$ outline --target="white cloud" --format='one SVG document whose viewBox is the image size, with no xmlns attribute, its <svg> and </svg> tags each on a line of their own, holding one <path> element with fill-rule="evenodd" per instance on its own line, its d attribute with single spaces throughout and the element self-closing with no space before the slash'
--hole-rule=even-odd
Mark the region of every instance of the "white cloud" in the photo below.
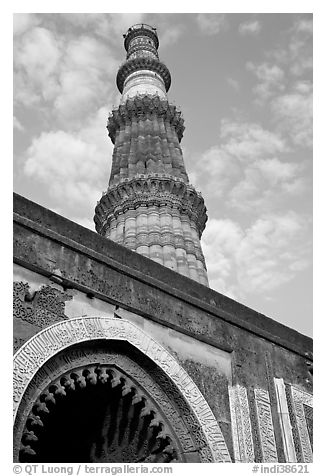
<svg viewBox="0 0 326 476">
<path fill-rule="evenodd" d="M 62 53 L 62 43 L 52 32 L 45 28 L 37 27 L 27 32 L 14 43 L 14 98 L 17 104 L 21 103 L 28 107 L 39 103 L 49 97 L 55 90 L 58 86 L 56 78 Z"/>
<path fill-rule="evenodd" d="M 286 143 L 278 133 L 275 133 L 265 129 L 260 125 L 256 123 L 247 123 L 224 120 L 222 120 L 220 138 L 224 141 L 223 148 L 225 151 L 242 161 L 251 161 L 258 158 L 262 158 L 267 155 L 280 153 L 286 151 Z"/>
<path fill-rule="evenodd" d="M 311 74 L 313 65 L 312 56 L 312 32 L 313 26 L 312 19 L 305 18 L 303 17 L 296 20 L 291 28 L 286 32 L 288 37 L 286 46 L 281 47 L 281 46 L 266 52 L 266 56 L 274 60 L 291 74 L 296 77 L 299 77 L 306 74 Z"/>
<path fill-rule="evenodd" d="M 66 126 L 78 124 L 85 113 L 92 114 L 103 103 L 103 99 L 109 100 L 115 86 L 113 78 L 118 67 L 118 61 L 114 58 L 110 49 L 99 40 L 85 35 L 80 35 L 74 38 L 53 32 L 45 28 L 37 27 L 30 30 L 21 38 L 16 41 L 14 58 L 15 70 L 14 82 L 15 90 L 15 99 L 17 106 L 21 103 L 28 107 L 38 105 L 38 112 L 44 110 Z"/>
<path fill-rule="evenodd" d="M 53 131 L 47 133 L 43 132 L 38 138 L 34 139 L 26 154 L 24 173 L 35 181 L 47 185 L 50 194 L 56 201 L 58 207 L 67 210 L 71 210 L 77 217 L 76 208 L 79 212 L 78 216 L 89 217 L 93 210 L 109 177 L 109 160 L 112 154 L 112 146 L 107 136 L 105 128 L 107 113 L 106 108 L 101 108 L 95 116 L 91 116 L 84 127 L 75 133 L 69 133 L 61 130 Z"/>
<path fill-rule="evenodd" d="M 45 28 L 40 27 L 36 27 L 25 34 L 23 40 L 19 42 L 15 50 L 14 59 L 15 66 L 23 67 L 28 76 L 34 80 L 36 84 L 41 84 L 45 82 L 52 73 L 56 70 L 61 54 L 61 46 L 60 44 L 52 32 Z"/>
<path fill-rule="evenodd" d="M 261 30 L 261 25 L 259 21 L 257 20 L 253 21 L 252 21 L 241 23 L 239 26 L 239 31 L 240 35 L 258 35 Z"/>
<path fill-rule="evenodd" d="M 253 294 L 258 295 L 271 296 L 272 292 L 293 278 L 299 272 L 306 268 L 309 264 L 308 254 L 310 245 L 306 241 L 307 228 L 306 221 L 293 211 L 277 215 L 271 214 L 260 217 L 252 225 L 245 229 L 240 226 L 236 221 L 228 219 L 209 219 L 202 241 L 203 249 L 206 259 L 211 286 L 220 292 L 225 292 L 232 297 L 244 299 Z"/>
<path fill-rule="evenodd" d="M 238 81 L 233 78 L 229 77 L 228 79 L 227 77 L 227 83 L 237 92 L 241 91 L 240 90 L 240 85 L 239 81 Z"/>
<path fill-rule="evenodd" d="M 36 26 L 40 23 L 40 21 L 35 14 L 27 13 L 15 13 L 13 16 L 13 32 L 15 36 L 20 35 L 24 33 L 29 29 Z"/>
<path fill-rule="evenodd" d="M 110 54 L 109 50 L 100 42 L 91 37 L 83 36 L 70 42 L 67 46 L 61 67 L 58 80 L 60 85 L 60 89 L 54 103 L 54 107 L 59 115 L 65 118 L 75 117 L 86 112 L 97 106 L 105 95 L 107 99 L 114 82 L 110 83 L 109 79 L 113 77 L 118 67 L 118 63 Z"/>
<path fill-rule="evenodd" d="M 127 29 L 132 26 L 143 21 L 146 14 L 142 13 L 117 13 L 113 14 L 110 14 L 110 26 L 113 30 L 116 35 L 121 35 L 126 33 Z"/>
<path fill-rule="evenodd" d="M 306 33 L 310 36 L 312 35 L 313 31 L 313 21 L 311 17 L 311 19 L 305 18 L 299 18 L 295 23 L 293 28 L 296 32 L 300 32 Z"/>
<path fill-rule="evenodd" d="M 259 124 L 222 120 L 219 145 L 212 147 L 202 155 L 200 159 L 196 161 L 196 181 L 204 196 L 219 198 L 223 197 L 224 206 L 230 210 L 238 210 L 247 213 L 254 213 L 270 212 L 281 205 L 282 200 L 304 191 L 306 186 L 306 178 L 302 176 L 304 169 L 303 164 L 289 160 L 285 160 L 284 156 L 288 153 L 288 146 L 279 133 L 269 131 L 263 128 Z"/>
<path fill-rule="evenodd" d="M 283 133 L 287 133 L 294 145 L 302 147 L 312 147 L 312 118 L 313 110 L 312 89 L 312 85 L 307 83 L 298 83 L 295 88 L 294 92 L 280 96 L 274 99 L 271 104 L 271 108 L 276 125 Z"/>
<path fill-rule="evenodd" d="M 18 130 L 19 131 L 24 131 L 24 128 L 20 121 L 18 120 L 16 116 L 14 116 L 13 119 L 13 128 Z"/>
<path fill-rule="evenodd" d="M 140 13 L 109 13 L 111 14 L 103 13 L 61 13 L 60 15 L 65 22 L 69 22 L 74 27 L 87 32 L 91 29 L 94 31 L 94 34 L 104 38 L 112 43 L 120 42 L 121 45 L 121 37 L 127 30 L 130 26 L 142 22 L 146 14 Z"/>
<path fill-rule="evenodd" d="M 167 25 L 166 27 L 162 28 L 158 31 L 159 35 L 160 47 L 162 49 L 169 47 L 176 42 L 180 38 L 184 31 L 184 29 L 182 25 L 173 25 L 171 26 Z"/>
<path fill-rule="evenodd" d="M 201 32 L 208 35 L 212 35 L 217 34 L 226 29 L 228 25 L 225 14 L 208 13 L 210 14 L 199 13 L 196 18 L 197 24 Z"/>
<path fill-rule="evenodd" d="M 280 181 L 286 181 L 292 178 L 295 174 L 298 169 L 298 165 L 294 163 L 283 162 L 276 158 L 272 158 L 270 159 L 265 159 L 257 161 L 255 165 L 261 172 L 264 177 L 272 184 L 274 185 Z"/>
<path fill-rule="evenodd" d="M 247 62 L 246 66 L 248 70 L 252 72 L 258 80 L 258 84 L 253 88 L 254 93 L 257 95 L 260 100 L 265 100 L 269 98 L 274 94 L 279 91 L 284 89 L 284 79 L 285 77 L 284 72 L 278 65 L 274 64 L 270 64 L 265 62 L 260 64 L 255 64 L 251 62 Z"/>
</svg>

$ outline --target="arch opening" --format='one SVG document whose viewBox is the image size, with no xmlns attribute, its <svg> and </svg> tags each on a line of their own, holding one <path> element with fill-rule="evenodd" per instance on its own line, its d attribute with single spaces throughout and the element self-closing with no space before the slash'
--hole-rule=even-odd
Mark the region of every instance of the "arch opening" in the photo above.
<svg viewBox="0 0 326 476">
<path fill-rule="evenodd" d="M 37 399 L 28 415 L 22 436 L 19 454 L 19 462 L 61 462 L 65 463 L 82 462 L 102 463 L 109 462 L 177 462 L 179 458 L 176 442 L 157 408 L 141 388 L 128 378 L 126 374 L 112 365 L 94 364 L 70 370 L 47 386 Z"/>
<path fill-rule="evenodd" d="M 104 318 L 76 318 L 50 326 L 31 338 L 14 356 L 14 435 L 14 460 L 24 462 L 70 461 L 93 462 L 231 462 L 223 436 L 212 412 L 198 389 L 187 373 L 165 349 L 132 323 L 112 317 Z"/>
</svg>

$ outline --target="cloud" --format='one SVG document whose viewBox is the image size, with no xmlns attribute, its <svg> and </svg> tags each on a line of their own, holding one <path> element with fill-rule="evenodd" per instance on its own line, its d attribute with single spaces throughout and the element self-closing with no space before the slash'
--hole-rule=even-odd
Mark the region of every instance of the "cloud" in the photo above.
<svg viewBox="0 0 326 476">
<path fill-rule="evenodd" d="M 56 70 L 61 54 L 61 46 L 57 39 L 52 32 L 45 28 L 39 27 L 35 27 L 24 35 L 24 39 L 19 43 L 15 50 L 14 61 L 15 66 L 19 66 L 23 68 L 28 76 L 32 78 L 37 83 L 44 83 L 52 73 Z"/>
<path fill-rule="evenodd" d="M 299 77 L 311 73 L 313 65 L 312 50 L 312 38 L 313 26 L 312 17 L 310 14 L 310 18 L 304 17 L 295 20 L 295 21 L 291 28 L 285 33 L 287 41 L 286 44 L 265 52 L 266 57 L 274 61 L 289 73 L 289 76 Z"/>
<path fill-rule="evenodd" d="M 258 123 L 251 123 L 223 120 L 221 124 L 219 145 L 214 146 L 205 152 L 196 163 L 195 173 L 197 185 L 204 195 L 215 199 L 223 197 L 223 206 L 230 210 L 237 210 L 256 215 L 263 212 L 270 212 L 280 207 L 284 199 L 304 191 L 306 186 L 306 179 L 303 175 L 305 169 L 303 164 L 285 158 L 289 151 L 286 141 L 281 137 L 280 133 L 270 131 L 263 128 Z"/>
<path fill-rule="evenodd" d="M 308 254 L 311 246 L 307 241 L 307 233 L 308 229 L 306 220 L 301 217 L 292 210 L 282 214 L 269 214 L 261 216 L 248 227 L 244 228 L 236 221 L 228 219 L 213 219 L 209 220 L 202 239 L 202 245 L 206 260 L 211 287 L 220 292 L 226 292 L 229 296 L 244 299 L 253 294 L 258 295 L 271 296 L 273 291 L 292 280 L 296 274 L 306 268 L 309 264 Z"/>
<path fill-rule="evenodd" d="M 36 182 L 44 184 L 48 187 L 49 193 L 56 202 L 56 206 L 67 211 L 68 210 L 76 216 L 85 217 L 90 217 L 105 185 L 109 178 L 109 160 L 112 154 L 112 147 L 106 133 L 105 126 L 107 114 L 106 108 L 100 108 L 95 116 L 90 117 L 85 126 L 77 132 L 66 132 L 61 130 L 45 132 L 33 140 L 26 153 L 25 160 L 24 173 Z"/>
<path fill-rule="evenodd" d="M 261 25 L 259 21 L 257 20 L 253 21 L 252 21 L 241 23 L 239 26 L 239 31 L 240 35 L 244 36 L 247 35 L 258 35 L 261 30 Z"/>
<path fill-rule="evenodd" d="M 247 70 L 252 72 L 258 80 L 258 84 L 253 88 L 253 92 L 257 95 L 259 99 L 264 101 L 269 98 L 274 94 L 279 91 L 285 89 L 284 80 L 285 76 L 284 72 L 278 65 L 274 64 L 270 64 L 265 62 L 260 64 L 255 64 L 252 62 L 247 62 L 246 66 Z"/>
<path fill-rule="evenodd" d="M 215 146 L 204 153 L 198 163 L 197 182 L 205 184 L 204 189 L 210 190 L 210 193 L 216 196 L 221 196 L 228 192 L 232 186 L 233 183 L 238 180 L 242 175 L 241 165 L 237 159 L 226 151 L 223 147 Z"/>
<path fill-rule="evenodd" d="M 237 92 L 241 91 L 240 90 L 240 85 L 239 81 L 238 81 L 233 78 L 229 77 L 228 79 L 227 77 L 227 83 Z"/>
<path fill-rule="evenodd" d="M 271 110 L 273 114 L 273 118 L 279 130 L 287 134 L 295 146 L 302 147 L 312 147 L 312 116 L 313 112 L 312 85 L 308 82 L 300 82 L 295 85 L 292 92 L 280 96 L 274 99 L 271 103 Z"/>
<path fill-rule="evenodd" d="M 125 33 L 129 27 L 135 24 L 140 23 L 143 21 L 146 14 L 142 13 L 117 13 L 109 15 L 110 19 L 110 26 L 117 35 L 121 35 Z"/>
<path fill-rule="evenodd" d="M 34 14 L 28 13 L 15 13 L 13 16 L 13 32 L 15 37 L 24 33 L 29 29 L 36 26 L 40 23 L 40 19 Z"/>
<path fill-rule="evenodd" d="M 163 49 L 170 46 L 176 42 L 180 38 L 184 31 L 184 29 L 183 25 L 178 25 L 168 26 L 167 24 L 167 26 L 158 30 L 160 44 L 160 48 Z"/>
<path fill-rule="evenodd" d="M 17 118 L 15 115 L 13 118 L 13 128 L 17 130 L 22 132 L 22 131 L 26 130 L 25 129 L 18 119 Z"/>
<path fill-rule="evenodd" d="M 312 18 L 299 18 L 295 23 L 293 27 L 293 30 L 299 33 L 304 33 L 309 35 L 310 37 L 313 33 L 313 22 Z"/>
<path fill-rule="evenodd" d="M 95 35 L 99 36 L 113 43 L 121 44 L 121 38 L 130 26 L 142 22 L 146 14 L 140 13 L 109 13 L 111 14 L 103 13 L 60 13 L 61 18 L 65 21 L 85 32 L 89 32 L 89 28 L 93 30 Z"/>
<path fill-rule="evenodd" d="M 14 78 L 15 100 L 17 107 L 21 104 L 27 107 L 38 106 L 38 113 L 54 115 L 55 119 L 67 126 L 80 123 L 83 115 L 95 112 L 103 102 L 104 96 L 106 100 L 112 95 L 114 87 L 113 78 L 118 67 L 118 62 L 114 57 L 111 50 L 98 39 L 82 34 L 74 38 L 40 27 L 35 27 L 28 31 L 15 42 L 14 59 L 15 71 Z"/>
<path fill-rule="evenodd" d="M 207 14 L 201 13 L 197 15 L 196 20 L 198 26 L 201 32 L 208 35 L 212 35 L 217 34 L 227 29 L 228 24 L 226 18 L 225 14 L 219 14 L 211 13 Z"/>
<path fill-rule="evenodd" d="M 313 26 L 312 15 L 311 18 L 299 18 L 294 24 L 291 30 L 291 36 L 289 44 L 289 53 L 288 55 L 290 63 L 290 72 L 296 76 L 300 76 L 312 70 L 312 42 Z"/>
<path fill-rule="evenodd" d="M 93 38 L 86 36 L 82 36 L 75 40 L 72 40 L 67 46 L 61 67 L 58 80 L 60 85 L 60 90 L 55 98 L 54 106 L 59 116 L 66 118 L 75 117 L 81 114 L 88 112 L 91 108 L 98 107 L 104 95 L 108 97 L 111 91 L 109 79 L 113 77 L 118 67 L 118 62 L 111 56 L 107 48 L 100 42 Z"/>
<path fill-rule="evenodd" d="M 232 121 L 226 119 L 222 121 L 221 126 L 220 136 L 223 142 L 223 149 L 230 154 L 242 161 L 251 161 L 255 159 L 264 157 L 268 154 L 274 154 L 286 151 L 286 143 L 279 133 L 275 133 L 265 129 L 260 125 L 256 123 L 252 123 Z"/>
</svg>

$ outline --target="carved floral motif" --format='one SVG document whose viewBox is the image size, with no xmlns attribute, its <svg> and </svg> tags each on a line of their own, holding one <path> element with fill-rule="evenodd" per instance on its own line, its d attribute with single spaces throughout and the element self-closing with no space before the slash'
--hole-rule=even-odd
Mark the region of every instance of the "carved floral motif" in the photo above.
<svg viewBox="0 0 326 476">
<path fill-rule="evenodd" d="M 13 310 L 15 318 L 24 320 L 41 328 L 68 318 L 65 314 L 65 302 L 73 298 L 68 294 L 50 286 L 43 286 L 33 294 L 30 291 L 29 284 L 21 281 L 13 283 Z"/>
</svg>

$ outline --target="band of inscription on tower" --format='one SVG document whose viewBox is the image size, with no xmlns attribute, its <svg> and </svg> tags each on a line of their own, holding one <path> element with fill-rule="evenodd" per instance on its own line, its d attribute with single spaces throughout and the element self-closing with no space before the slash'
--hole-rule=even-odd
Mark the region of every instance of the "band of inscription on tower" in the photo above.
<svg viewBox="0 0 326 476">
<path fill-rule="evenodd" d="M 145 24 L 131 26 L 125 36 L 124 45 L 127 52 L 126 60 L 121 66 L 117 74 L 117 86 L 122 95 L 119 107 L 113 110 L 108 120 L 108 133 L 114 145 L 111 173 L 108 188 L 97 205 L 94 219 L 97 232 L 106 237 L 203 284 L 208 285 L 206 266 L 200 242 L 207 218 L 206 208 L 202 197 L 189 182 L 180 145 L 184 130 L 183 119 L 179 110 L 169 102 L 167 95 L 171 82 L 169 69 L 159 60 L 158 50 L 159 42 L 155 28 Z"/>
</svg>

